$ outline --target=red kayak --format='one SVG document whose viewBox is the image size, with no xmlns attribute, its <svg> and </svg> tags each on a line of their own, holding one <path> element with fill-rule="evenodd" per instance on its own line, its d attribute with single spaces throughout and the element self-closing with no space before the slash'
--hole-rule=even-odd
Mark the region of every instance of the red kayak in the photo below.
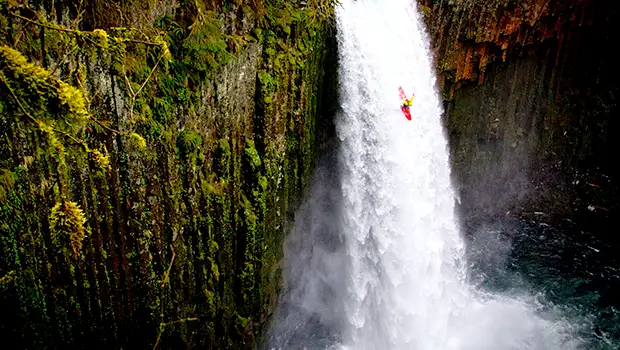
<svg viewBox="0 0 620 350">
<path fill-rule="evenodd" d="M 400 88 L 399 86 L 399 93 L 401 100 L 401 109 L 403 113 L 408 120 L 409 120 L 413 119 L 411 117 L 410 108 L 404 106 L 403 104 L 407 98 L 405 93 L 401 86 Z"/>
</svg>

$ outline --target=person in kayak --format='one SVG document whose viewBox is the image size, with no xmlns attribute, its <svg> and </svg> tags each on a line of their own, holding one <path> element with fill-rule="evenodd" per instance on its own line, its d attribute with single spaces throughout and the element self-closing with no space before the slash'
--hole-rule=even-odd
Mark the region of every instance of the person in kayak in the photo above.
<svg viewBox="0 0 620 350">
<path fill-rule="evenodd" d="M 416 95 L 411 95 L 413 96 L 409 99 L 405 99 L 403 102 L 403 108 L 407 110 L 407 111 L 409 110 L 413 100 L 415 96 Z"/>
</svg>

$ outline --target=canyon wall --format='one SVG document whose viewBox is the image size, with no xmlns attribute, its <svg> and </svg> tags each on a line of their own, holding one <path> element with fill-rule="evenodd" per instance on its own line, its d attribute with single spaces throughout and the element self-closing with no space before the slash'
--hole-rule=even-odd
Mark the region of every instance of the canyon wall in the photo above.
<svg viewBox="0 0 620 350">
<path fill-rule="evenodd" d="M 617 135 L 619 130 L 617 101 L 619 71 L 613 52 L 619 39 L 613 26 L 618 16 L 618 7 L 614 2 L 579 0 L 480 1 L 474 0 L 418 0 L 429 32 L 439 78 L 438 87 L 444 99 L 445 121 L 450 143 L 455 179 L 461 194 L 461 207 L 466 217 L 484 217 L 510 214 L 531 216 L 533 212 L 544 210 L 551 216 L 568 218 L 581 215 L 590 220 L 606 219 L 616 207 L 614 198 L 617 191 L 612 179 L 617 173 L 614 163 L 615 151 L 620 150 Z"/>
<path fill-rule="evenodd" d="M 273 308 L 281 281 L 282 241 L 314 168 L 322 115 L 328 111 L 323 102 L 325 69 L 333 60 L 333 4 L 328 1 L 295 2 L 285 1 L 96 1 L 0 1 L 0 251 L 0 337 L 14 348 L 251 348 Z"/>
</svg>

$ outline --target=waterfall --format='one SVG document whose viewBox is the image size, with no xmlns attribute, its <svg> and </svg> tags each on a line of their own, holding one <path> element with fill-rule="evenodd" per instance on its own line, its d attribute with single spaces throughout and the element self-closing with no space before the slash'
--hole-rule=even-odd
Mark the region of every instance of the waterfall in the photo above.
<svg viewBox="0 0 620 350">
<path fill-rule="evenodd" d="M 435 91 L 435 83 L 425 37 L 420 27 L 415 10 L 409 1 L 344 1 L 337 10 L 342 114 L 337 117 L 337 130 L 341 145 L 340 152 L 343 232 L 347 232 L 347 252 L 351 260 L 345 310 L 351 323 L 344 336 L 355 344 L 352 348 L 388 349 L 420 344 L 421 338 L 433 350 L 445 339 L 451 304 L 461 304 L 465 276 L 463 262 L 463 243 L 459 235 L 454 214 L 454 195 L 450 181 L 449 154 L 441 123 L 441 106 Z M 411 109 L 412 121 L 405 119 L 400 109 L 399 85 L 409 94 L 416 93 Z"/>
<path fill-rule="evenodd" d="M 286 287 L 276 317 L 267 337 L 268 349 L 434 350 L 575 349 L 581 344 L 568 333 L 569 324 L 550 315 L 537 312 L 532 298 L 512 298 L 481 294 L 468 284 L 464 244 L 455 213 L 455 194 L 451 183 L 448 147 L 442 124 L 442 107 L 436 89 L 436 80 L 423 23 L 413 0 L 342 0 L 336 11 L 339 49 L 340 112 L 335 119 L 340 148 L 323 162 L 316 175 L 309 199 L 298 215 L 286 249 Z M 411 109 L 412 121 L 407 120 L 400 110 L 399 85 L 408 95 L 416 94 Z"/>
</svg>

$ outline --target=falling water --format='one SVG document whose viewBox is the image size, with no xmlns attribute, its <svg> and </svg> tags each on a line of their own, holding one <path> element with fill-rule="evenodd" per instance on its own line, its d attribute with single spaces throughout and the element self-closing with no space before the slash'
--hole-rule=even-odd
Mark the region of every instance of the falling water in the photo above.
<svg viewBox="0 0 620 350">
<path fill-rule="evenodd" d="M 462 259 L 463 250 L 454 215 L 454 196 L 450 181 L 447 146 L 440 119 L 441 107 L 434 89 L 434 80 L 426 46 L 426 39 L 419 30 L 415 12 L 409 1 L 345 1 L 337 13 L 339 36 L 341 95 L 342 114 L 337 118 L 337 130 L 341 143 L 340 163 L 342 167 L 341 182 L 343 197 L 342 211 L 343 231 L 347 233 L 347 249 L 351 262 L 345 311 L 351 324 L 346 330 L 345 338 L 356 349 L 399 349 L 423 345 L 436 350 L 448 336 L 446 332 L 450 311 L 463 302 L 462 287 L 465 277 Z M 407 93 L 416 93 L 411 111 L 414 120 L 407 121 L 400 110 L 397 89 L 401 84 Z"/>
<path fill-rule="evenodd" d="M 577 349 L 581 343 L 569 334 L 569 324 L 550 313 L 537 312 L 534 298 L 509 298 L 478 293 L 468 284 L 464 245 L 454 211 L 455 194 L 451 185 L 449 155 L 441 120 L 442 109 L 435 87 L 435 79 L 426 36 L 414 0 L 342 0 L 336 11 L 340 62 L 339 74 L 341 111 L 335 119 L 339 143 L 338 153 L 326 158 L 316 175 L 310 198 L 298 215 L 287 247 L 286 270 L 287 285 L 273 326 L 268 334 L 268 349 L 347 349 L 356 350 L 405 349 L 428 350 Z M 415 93 L 410 122 L 400 112 L 399 85 L 409 94 Z M 336 163 L 338 172 L 329 171 Z"/>
</svg>

